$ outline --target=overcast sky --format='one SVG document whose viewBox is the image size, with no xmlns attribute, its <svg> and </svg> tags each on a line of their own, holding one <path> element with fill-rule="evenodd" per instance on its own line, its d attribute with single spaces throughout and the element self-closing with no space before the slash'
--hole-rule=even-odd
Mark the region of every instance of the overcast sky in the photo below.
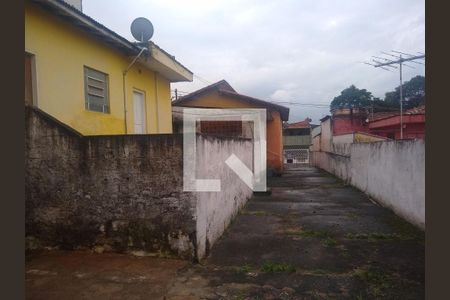
<svg viewBox="0 0 450 300">
<path fill-rule="evenodd" d="M 191 92 L 207 85 L 204 80 L 211 83 L 225 79 L 240 93 L 270 101 L 291 102 L 311 104 L 327 104 L 345 88 L 352 84 L 370 91 L 376 96 L 383 98 L 385 92 L 393 90 L 399 83 L 399 73 L 383 71 L 361 63 L 370 60 L 372 55 L 380 56 L 380 51 L 396 50 L 415 54 L 425 50 L 425 5 L 424 0 L 265 0 L 132 0 L 125 1 L 83 0 L 83 12 L 133 42 L 129 27 L 135 17 L 145 17 L 152 21 L 155 31 L 153 41 L 171 54 L 196 75 L 193 82 L 172 84 L 172 89 L 176 88 L 182 92 Z M 329 112 L 329 108 L 319 108 L 296 105 L 285 105 L 290 107 L 290 123 L 310 117 L 316 122 Z M 408 80 L 417 75 L 425 75 L 425 67 L 413 63 L 415 69 L 404 67 L 404 79 Z"/>
</svg>

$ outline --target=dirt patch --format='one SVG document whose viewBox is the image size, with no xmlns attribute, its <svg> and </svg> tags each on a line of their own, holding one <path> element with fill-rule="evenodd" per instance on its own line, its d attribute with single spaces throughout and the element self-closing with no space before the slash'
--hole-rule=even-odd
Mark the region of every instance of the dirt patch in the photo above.
<svg viewBox="0 0 450 300">
<path fill-rule="evenodd" d="M 26 266 L 26 299 L 159 299 L 163 299 L 168 287 L 179 271 L 189 265 L 186 261 L 174 259 L 166 259 L 150 257 L 140 257 L 129 255 L 110 253 L 99 254 L 88 251 L 51 251 L 40 253 L 28 259 Z"/>
</svg>

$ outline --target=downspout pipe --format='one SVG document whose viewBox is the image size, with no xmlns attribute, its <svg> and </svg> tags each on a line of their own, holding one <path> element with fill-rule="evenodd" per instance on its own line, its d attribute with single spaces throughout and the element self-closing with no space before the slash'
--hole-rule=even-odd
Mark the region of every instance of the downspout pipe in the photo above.
<svg viewBox="0 0 450 300">
<path fill-rule="evenodd" d="M 131 67 L 135 64 L 137 60 L 143 53 L 143 52 L 147 50 L 148 52 L 148 48 L 144 47 L 143 47 L 138 54 L 132 61 L 128 66 L 123 72 L 123 95 L 124 115 L 124 122 L 125 134 L 128 134 L 127 123 L 127 108 L 126 104 L 127 100 L 126 81 L 126 76 Z"/>
</svg>

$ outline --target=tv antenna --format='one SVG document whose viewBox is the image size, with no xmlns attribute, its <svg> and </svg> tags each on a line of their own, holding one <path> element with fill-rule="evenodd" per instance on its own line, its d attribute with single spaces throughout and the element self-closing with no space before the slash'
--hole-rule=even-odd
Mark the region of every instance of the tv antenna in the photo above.
<svg viewBox="0 0 450 300">
<path fill-rule="evenodd" d="M 414 68 L 414 67 L 405 63 L 408 62 L 424 65 L 424 63 L 416 60 L 425 60 L 425 53 L 419 52 L 415 55 L 393 50 L 391 50 L 392 53 L 381 51 L 382 54 L 389 56 L 394 58 L 394 60 L 390 58 L 376 56 L 372 56 L 372 63 L 363 62 L 376 68 L 380 68 L 388 71 L 392 71 L 386 67 L 397 69 L 394 65 L 398 65 L 399 72 L 400 76 L 400 85 L 399 89 L 400 95 L 400 139 L 403 139 L 403 105 L 402 72 L 403 66 Z"/>
</svg>

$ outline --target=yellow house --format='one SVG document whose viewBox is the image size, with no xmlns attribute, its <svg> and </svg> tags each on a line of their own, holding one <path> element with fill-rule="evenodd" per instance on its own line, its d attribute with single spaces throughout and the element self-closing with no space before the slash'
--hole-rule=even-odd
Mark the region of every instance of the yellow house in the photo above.
<svg viewBox="0 0 450 300">
<path fill-rule="evenodd" d="M 288 121 L 289 115 L 289 108 L 280 105 L 237 93 L 226 80 L 222 80 L 213 84 L 193 92 L 174 101 L 173 102 L 174 108 L 178 106 L 183 107 L 210 108 L 262 108 L 266 109 L 267 115 L 266 131 L 267 159 L 267 167 L 269 171 L 275 174 L 281 174 L 283 171 L 283 150 L 282 135 L 283 121 Z M 225 130 L 236 130 L 229 127 Z"/>
<path fill-rule="evenodd" d="M 170 89 L 170 82 L 192 81 L 192 73 L 172 56 L 151 41 L 145 49 L 129 41 L 92 19 L 81 11 L 81 0 L 72 0 L 70 4 L 60 0 L 30 0 L 25 2 L 25 104 L 33 105 L 46 112 L 85 135 L 133 134 L 144 133 L 152 134 L 165 133 L 172 133 L 172 119 Z"/>
</svg>

